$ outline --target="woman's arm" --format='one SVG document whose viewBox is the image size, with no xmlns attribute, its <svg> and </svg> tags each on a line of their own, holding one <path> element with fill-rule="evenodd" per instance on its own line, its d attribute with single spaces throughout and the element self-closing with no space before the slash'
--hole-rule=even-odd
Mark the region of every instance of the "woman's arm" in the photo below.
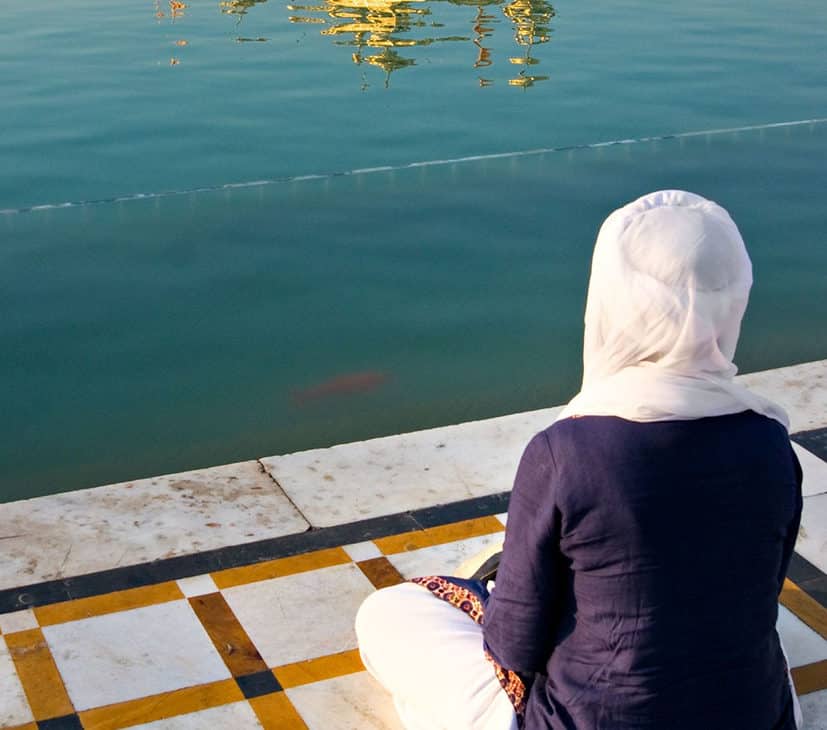
<svg viewBox="0 0 827 730">
<path fill-rule="evenodd" d="M 487 649 L 503 667 L 522 673 L 543 672 L 552 648 L 555 610 L 555 592 L 559 584 L 559 560 L 560 516 L 555 502 L 554 485 L 554 463 L 546 432 L 541 432 L 530 441 L 524 452 L 518 468 L 509 504 L 505 543 L 493 593 L 486 605 L 484 624 L 484 638 Z"/>
</svg>

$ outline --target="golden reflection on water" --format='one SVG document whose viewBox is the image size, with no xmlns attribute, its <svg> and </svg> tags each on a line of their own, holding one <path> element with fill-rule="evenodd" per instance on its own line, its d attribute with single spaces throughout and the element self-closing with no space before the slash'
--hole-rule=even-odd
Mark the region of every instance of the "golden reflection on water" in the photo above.
<svg viewBox="0 0 827 730">
<path fill-rule="evenodd" d="M 223 14 L 242 16 L 247 14 L 249 9 L 259 4 L 267 2 L 267 0 L 220 0 L 219 5 Z"/>
<path fill-rule="evenodd" d="M 508 79 L 508 85 L 527 88 L 550 77 L 533 73 L 532 68 L 541 62 L 533 54 L 534 47 L 549 41 L 551 37 L 551 22 L 556 13 L 553 6 L 546 0 L 397 0 L 324 0 L 311 4 L 290 4 L 286 6 L 290 23 L 317 26 L 321 35 L 330 37 L 335 45 L 353 47 L 351 58 L 356 65 L 369 64 L 385 71 L 385 87 L 389 82 L 390 74 L 399 69 L 416 65 L 416 59 L 406 54 L 403 49 L 447 42 L 470 42 L 475 48 L 476 57 L 470 64 L 481 73 L 494 63 L 489 41 L 503 16 L 511 23 L 516 54 L 508 58 L 509 64 L 515 67 L 515 77 Z M 477 13 L 469 21 L 469 36 L 440 35 L 436 32 L 444 25 L 436 21 L 433 15 L 443 2 L 456 6 L 475 8 Z M 221 14 L 235 17 L 237 27 L 252 8 L 269 0 L 217 0 Z M 156 18 L 174 21 L 183 17 L 188 6 L 180 0 L 154 0 Z M 266 42 L 268 38 L 237 36 L 236 42 Z M 477 78 L 481 87 L 492 86 L 494 80 L 481 75 Z M 180 65 L 180 59 L 172 57 L 170 65 Z M 186 46 L 188 42 L 182 39 L 175 43 L 179 46 Z"/>
<path fill-rule="evenodd" d="M 473 62 L 473 68 L 482 69 L 493 65 L 491 49 L 486 43 L 499 19 L 497 10 L 511 22 L 514 32 L 514 40 L 521 50 L 520 54 L 509 58 L 510 64 L 520 67 L 515 77 L 508 80 L 509 85 L 529 88 L 539 81 L 546 80 L 549 76 L 529 73 L 529 68 L 539 63 L 539 59 L 532 55 L 533 46 L 549 42 L 551 35 L 550 23 L 555 14 L 554 7 L 546 0 L 448 0 L 449 4 L 476 8 L 476 14 L 469 24 L 470 36 L 439 36 L 432 33 L 443 25 L 431 19 L 442 0 L 351 0 L 325 0 L 319 5 L 288 5 L 290 22 L 325 25 L 320 34 L 333 37 L 335 44 L 356 47 L 351 59 L 357 64 L 367 63 L 382 68 L 386 73 L 386 87 L 391 73 L 400 68 L 417 65 L 415 58 L 404 56 L 400 49 L 446 42 L 471 42 L 476 48 L 476 58 Z M 484 87 L 494 84 L 492 79 L 479 75 L 479 86 Z"/>
</svg>

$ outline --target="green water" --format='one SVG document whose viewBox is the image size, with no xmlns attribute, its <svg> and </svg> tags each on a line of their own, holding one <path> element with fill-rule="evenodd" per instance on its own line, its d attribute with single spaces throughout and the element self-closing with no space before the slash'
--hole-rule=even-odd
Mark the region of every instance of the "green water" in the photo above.
<svg viewBox="0 0 827 730">
<path fill-rule="evenodd" d="M 4 347 L 0 356 L 7 412 L 0 444 L 5 495 L 11 498 L 305 448 L 555 404 L 568 399 L 578 384 L 582 309 L 591 247 L 598 223 L 617 204 L 649 190 L 670 186 L 693 189 L 726 205 L 740 225 L 754 260 L 756 281 L 737 359 L 743 371 L 771 367 L 827 356 L 824 300 L 827 286 L 823 192 L 827 187 L 827 125 L 806 128 L 680 140 L 334 179 L 0 218 L 5 240 L 1 265 Z M 295 403 L 295 392 L 344 373 L 368 371 L 388 375 L 374 390 Z"/>
<path fill-rule="evenodd" d="M 552 405 L 570 398 L 579 381 L 581 322 L 591 245 L 600 222 L 613 207 L 652 189 L 681 186 L 723 203 L 740 225 L 754 261 L 756 282 L 736 361 L 744 372 L 827 357 L 827 257 L 823 194 L 827 187 L 827 125 L 816 124 L 283 183 L 251 188 L 0 215 L 0 500 L 14 499 Z M 390 3 L 372 8 L 373 48 L 335 44 L 356 34 L 320 35 L 328 26 L 356 20 L 338 7 L 302 12 L 327 24 L 290 22 L 300 13 L 272 1 L 249 6 L 240 21 L 216 4 L 191 2 L 180 18 L 156 18 L 154 2 L 114 5 L 72 0 L 3 8 L 0 35 L 0 210 L 269 178 L 657 134 L 827 116 L 824 97 L 826 5 L 796 1 L 782 11 L 767 1 L 723 9 L 708 1 L 681 8 L 648 2 L 572 3 L 528 7 L 534 43 L 525 43 L 525 23 L 514 4 Z M 300 401 L 301 391 L 349 373 L 368 373 L 370 389 Z M 389 49 L 414 62 L 390 72 L 364 59 Z M 474 68 L 480 46 L 473 43 L 480 12 L 491 34 L 483 36 L 492 64 Z M 457 38 L 411 46 L 386 42 L 437 37 Z M 405 14 L 433 25 L 399 26 Z M 511 64 L 511 58 L 537 58 L 537 64 Z"/>
<path fill-rule="evenodd" d="M 8 1 L 0 8 L 0 208 L 327 171 L 692 130 L 825 116 L 827 71 L 827 5 L 821 0 L 792 0 L 781 7 L 772 1 L 667 3 L 650 0 L 615 0 L 609 3 L 533 0 L 422 0 L 321 0 L 312 6 L 289 5 L 282 0 L 224 6 L 217 0 L 191 0 L 175 19 L 167 1 L 38 0 L 36 11 L 30 3 Z M 386 54 L 414 63 L 388 72 L 364 59 Z M 531 86 L 511 86 L 509 81 L 543 76 Z M 483 47 L 492 65 L 475 67 Z M 264 42 L 239 42 L 238 38 L 266 38 Z M 510 62 L 528 58 L 538 61 L 529 65 Z M 369 28 L 360 34 L 341 27 Z"/>
</svg>

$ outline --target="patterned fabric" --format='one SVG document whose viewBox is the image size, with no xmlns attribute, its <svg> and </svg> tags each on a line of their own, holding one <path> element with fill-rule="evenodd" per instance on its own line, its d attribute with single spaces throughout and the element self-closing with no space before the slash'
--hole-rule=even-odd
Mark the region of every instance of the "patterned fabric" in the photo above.
<svg viewBox="0 0 827 730">
<path fill-rule="evenodd" d="M 427 576 L 411 579 L 411 582 L 423 586 L 439 599 L 447 602 L 462 611 L 477 624 L 482 625 L 484 618 L 484 599 L 487 595 L 485 588 L 480 584 L 480 593 L 475 591 L 473 582 L 441 576 Z M 526 685 L 518 674 L 501 666 L 486 649 L 485 656 L 494 668 L 496 677 L 510 700 L 517 716 L 519 727 L 523 727 L 527 695 Z"/>
</svg>

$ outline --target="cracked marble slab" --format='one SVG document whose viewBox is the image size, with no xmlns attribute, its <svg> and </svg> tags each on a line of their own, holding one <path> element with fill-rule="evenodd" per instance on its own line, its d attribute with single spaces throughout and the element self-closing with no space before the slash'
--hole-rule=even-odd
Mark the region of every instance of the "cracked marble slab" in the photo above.
<svg viewBox="0 0 827 730">
<path fill-rule="evenodd" d="M 261 459 L 263 464 L 310 523 L 316 527 L 323 527 L 496 493 L 511 489 L 518 462 L 524 448 L 533 435 L 551 424 L 561 409 L 551 408 L 473 422 Z"/>
<path fill-rule="evenodd" d="M 19 501 L 0 505 L 0 535 L 4 557 L 0 564 L 0 589 L 77 575 L 305 531 L 310 527 L 256 460 Z"/>
</svg>

